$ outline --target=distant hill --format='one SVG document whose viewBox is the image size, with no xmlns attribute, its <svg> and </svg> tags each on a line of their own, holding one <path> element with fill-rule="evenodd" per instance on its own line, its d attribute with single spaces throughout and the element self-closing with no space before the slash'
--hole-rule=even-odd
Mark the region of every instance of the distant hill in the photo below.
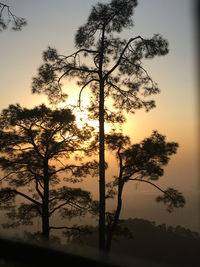
<svg viewBox="0 0 200 267">
<path fill-rule="evenodd" d="M 144 260 L 154 261 L 169 265 L 170 266 L 200 266 L 200 236 L 199 234 L 181 226 L 172 227 L 168 227 L 164 224 L 160 225 L 156 225 L 156 223 L 143 219 L 128 219 L 120 221 L 121 230 L 121 234 L 114 237 L 112 248 L 112 253 L 116 255 L 121 255 L 123 256 L 140 258 Z M 97 241 L 97 229 L 93 228 L 92 234 L 84 234 L 72 242 L 74 244 L 79 244 L 86 245 L 93 248 L 96 247 Z"/>
</svg>

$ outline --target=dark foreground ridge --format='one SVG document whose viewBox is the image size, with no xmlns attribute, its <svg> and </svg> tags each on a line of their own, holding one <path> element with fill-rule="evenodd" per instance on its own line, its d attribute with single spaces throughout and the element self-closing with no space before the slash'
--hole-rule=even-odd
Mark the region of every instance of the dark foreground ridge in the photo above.
<svg viewBox="0 0 200 267">
<path fill-rule="evenodd" d="M 95 260 L 89 259 L 85 257 L 74 255 L 50 248 L 49 247 L 36 244 L 27 243 L 20 241 L 14 241 L 3 238 L 0 238 L 0 265 L 6 267 L 11 267 L 17 266 L 15 267 L 34 266 L 41 267 L 48 266 L 76 266 L 83 267 L 81 266 L 96 267 L 117 267 L 117 265 L 108 264 L 102 261 Z"/>
<path fill-rule="evenodd" d="M 26 243 L 21 241 L 11 240 L 4 238 L 0 237 L 0 266 L 5 267 L 27 267 L 62 266 L 71 266 L 104 267 L 133 267 L 171 267 L 165 264 L 154 261 L 145 260 L 138 258 L 121 257 L 121 255 L 115 255 L 115 259 L 110 259 L 103 257 L 95 260 L 86 257 L 71 253 L 67 253 L 63 251 L 54 249 L 37 243 L 37 244 Z M 90 254 L 95 251 L 91 248 Z M 89 255 L 87 251 L 86 255 Z"/>
</svg>

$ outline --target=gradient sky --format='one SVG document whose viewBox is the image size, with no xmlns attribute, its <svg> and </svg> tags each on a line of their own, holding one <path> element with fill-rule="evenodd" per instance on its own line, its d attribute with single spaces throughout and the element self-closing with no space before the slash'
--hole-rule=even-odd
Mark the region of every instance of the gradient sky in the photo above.
<svg viewBox="0 0 200 267">
<path fill-rule="evenodd" d="M 179 143 L 180 147 L 177 154 L 172 159 L 166 169 L 165 175 L 158 184 L 164 187 L 173 186 L 184 193 L 188 204 L 184 210 L 175 212 L 172 218 L 158 208 L 158 204 L 151 204 L 154 211 L 148 218 L 156 219 L 161 216 L 168 218 L 170 224 L 174 219 L 178 225 L 190 215 L 190 222 L 181 223 L 197 229 L 198 195 L 199 191 L 197 146 L 198 142 L 197 125 L 198 127 L 196 82 L 195 39 L 194 2 L 190 0 L 139 0 L 134 15 L 135 27 L 123 33 L 122 37 L 131 38 L 139 34 L 144 37 L 150 37 L 156 33 L 160 33 L 169 41 L 170 53 L 165 56 L 146 61 L 145 65 L 153 79 L 158 83 L 161 93 L 155 97 L 157 107 L 148 113 L 139 110 L 135 115 L 127 115 L 128 120 L 123 131 L 130 136 L 133 142 L 141 141 L 144 137 L 148 137 L 154 129 L 167 136 L 167 141 L 175 141 Z M 19 16 L 24 17 L 28 20 L 28 25 L 20 32 L 4 31 L 0 33 L 0 109 L 6 108 L 10 104 L 19 103 L 24 106 L 31 107 L 47 101 L 44 95 L 37 96 L 31 94 L 31 81 L 42 61 L 42 53 L 49 45 L 58 49 L 60 53 L 67 55 L 75 51 L 74 38 L 76 31 L 86 20 L 92 5 L 98 2 L 97 0 L 18 0 L 0 1 L 12 6 L 12 11 Z M 149 209 L 145 202 L 153 203 L 148 198 L 152 191 L 142 186 L 137 190 L 131 185 L 125 192 L 125 204 L 129 203 L 124 212 L 124 216 L 145 217 L 145 212 L 141 213 L 141 210 Z M 76 93 L 76 86 L 70 84 L 71 93 Z M 137 200 L 132 198 L 133 190 L 137 196 Z"/>
</svg>

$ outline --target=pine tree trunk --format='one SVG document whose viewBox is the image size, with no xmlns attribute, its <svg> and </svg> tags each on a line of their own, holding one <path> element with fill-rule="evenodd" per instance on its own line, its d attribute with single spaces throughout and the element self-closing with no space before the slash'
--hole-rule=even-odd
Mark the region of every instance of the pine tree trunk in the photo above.
<svg viewBox="0 0 200 267">
<path fill-rule="evenodd" d="M 99 197 L 100 201 L 99 214 L 99 247 L 102 252 L 105 248 L 105 157 L 104 138 L 104 92 L 103 88 L 100 88 L 100 95 L 99 114 L 99 163 Z M 103 86 L 104 85 L 100 86 L 103 87 Z"/>
<path fill-rule="evenodd" d="M 107 254 L 110 252 L 111 248 L 112 240 L 114 232 L 118 223 L 121 210 L 122 206 L 122 192 L 123 186 L 120 186 L 119 188 L 118 197 L 117 208 L 115 214 L 114 219 L 111 226 L 110 225 L 110 229 L 108 229 L 106 243 L 105 249 Z"/>
<path fill-rule="evenodd" d="M 42 214 L 42 235 L 44 239 L 45 240 L 49 240 L 49 183 L 48 166 L 48 160 L 45 160 L 44 165 L 44 192 L 43 197 Z"/>
<path fill-rule="evenodd" d="M 101 46 L 99 64 L 99 95 L 99 198 L 100 202 L 99 207 L 99 247 L 100 251 L 104 251 L 105 249 L 105 209 L 106 211 L 105 204 L 105 155 L 104 134 L 104 87 L 103 68 L 104 46 L 104 29 L 103 28 L 102 33 Z"/>
</svg>

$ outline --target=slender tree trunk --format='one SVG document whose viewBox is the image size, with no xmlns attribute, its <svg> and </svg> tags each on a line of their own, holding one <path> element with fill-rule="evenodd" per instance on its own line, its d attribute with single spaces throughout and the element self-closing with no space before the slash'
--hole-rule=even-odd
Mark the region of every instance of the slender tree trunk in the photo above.
<svg viewBox="0 0 200 267">
<path fill-rule="evenodd" d="M 99 246 L 100 250 L 104 250 L 105 246 L 105 157 L 104 138 L 104 100 L 103 98 L 104 92 L 103 88 L 100 88 L 100 94 L 99 115 L 99 137 L 100 141 L 99 146 L 99 196 L 100 200 L 99 215 Z"/>
<path fill-rule="evenodd" d="M 105 249 L 105 209 L 106 211 L 105 204 L 105 155 L 104 134 L 104 88 L 103 67 L 104 45 L 104 30 L 103 28 L 102 34 L 101 47 L 99 63 L 99 82 L 100 80 L 99 87 L 100 85 L 99 92 L 99 202 L 100 200 L 99 209 L 99 249 L 102 251 L 106 250 Z"/>
<path fill-rule="evenodd" d="M 43 197 L 42 214 L 42 235 L 45 240 L 49 240 L 49 183 L 48 166 L 48 160 L 45 160 L 44 165 L 44 193 Z"/>
<path fill-rule="evenodd" d="M 120 152 L 121 148 L 121 144 L 120 146 L 117 153 L 118 155 L 119 163 L 120 167 L 119 171 L 118 186 L 118 191 L 117 208 L 115 212 L 114 218 L 109 229 L 107 229 L 107 235 L 105 249 L 107 255 L 108 255 L 111 249 L 112 238 L 117 225 L 119 221 L 119 217 L 121 212 L 122 204 L 122 193 L 124 185 L 124 182 L 122 177 L 123 173 L 122 166 L 122 158 Z"/>
<path fill-rule="evenodd" d="M 110 227 L 110 229 L 108 229 L 106 243 L 106 248 L 105 248 L 107 255 L 110 252 L 111 248 L 112 238 L 117 225 L 119 220 L 120 212 L 121 214 L 122 202 L 122 193 L 124 184 L 121 180 L 121 182 L 119 182 L 118 189 L 118 195 L 117 208 L 115 214 L 114 219 Z"/>
</svg>

